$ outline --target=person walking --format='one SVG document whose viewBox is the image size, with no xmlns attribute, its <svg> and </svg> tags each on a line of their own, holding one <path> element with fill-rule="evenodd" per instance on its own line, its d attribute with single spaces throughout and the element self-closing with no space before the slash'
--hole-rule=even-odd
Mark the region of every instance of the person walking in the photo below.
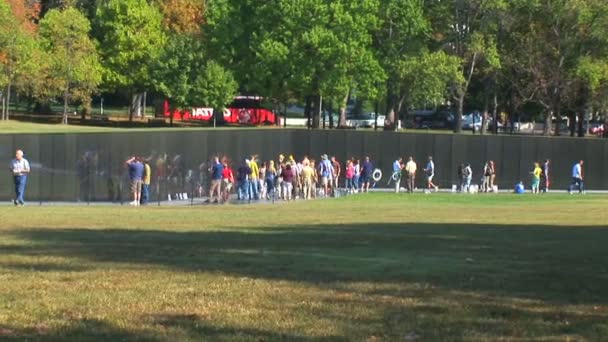
<svg viewBox="0 0 608 342">
<path fill-rule="evenodd" d="M 531 189 L 533 194 L 539 194 L 540 192 L 540 181 L 542 173 L 542 170 L 539 163 L 535 161 L 534 166 L 534 168 L 532 172 L 532 180 Z"/>
<path fill-rule="evenodd" d="M 496 168 L 495 164 L 493 160 L 490 160 L 488 164 L 489 164 L 490 178 L 490 182 L 489 187 L 490 185 L 490 190 L 488 191 L 494 192 L 495 188 L 496 174 Z"/>
<path fill-rule="evenodd" d="M 361 167 L 361 173 L 362 185 L 361 192 L 364 192 L 368 194 L 374 168 L 369 156 L 366 156 L 363 163 Z"/>
<path fill-rule="evenodd" d="M 347 192 L 352 194 L 353 192 L 354 194 L 354 186 L 353 182 L 355 171 L 355 169 L 352 160 L 348 160 L 345 167 L 345 187 Z"/>
<path fill-rule="evenodd" d="M 285 167 L 282 172 L 283 184 L 283 195 L 284 200 L 289 201 L 291 201 L 293 188 L 294 174 L 292 167 L 290 163 L 287 163 Z"/>
<path fill-rule="evenodd" d="M 482 192 L 489 192 L 490 190 L 490 184 L 491 174 L 490 169 L 489 162 L 486 162 L 483 168 L 483 172 L 482 183 L 480 190 Z"/>
<path fill-rule="evenodd" d="M 353 158 L 354 173 L 353 180 L 354 193 L 358 193 L 360 188 L 361 171 L 361 167 L 359 159 Z"/>
<path fill-rule="evenodd" d="M 221 199 L 221 185 L 224 167 L 222 163 L 220 163 L 219 157 L 215 156 L 213 159 L 213 164 L 210 169 L 211 177 L 211 184 L 209 194 L 209 198 L 208 202 L 218 203 Z"/>
<path fill-rule="evenodd" d="M 466 178 L 464 173 L 465 169 L 465 164 L 463 163 L 462 162 L 459 166 L 457 171 L 458 175 L 458 179 L 460 183 L 459 191 L 461 192 L 465 192 Z"/>
<path fill-rule="evenodd" d="M 547 158 L 543 164 L 543 172 L 542 176 L 543 180 L 543 192 L 545 193 L 549 192 L 550 186 L 550 160 L 548 159 Z"/>
<path fill-rule="evenodd" d="M 572 194 L 574 189 L 577 188 L 579 192 L 579 193 L 584 194 L 583 168 L 584 161 L 582 160 L 581 160 L 580 161 L 576 163 L 573 167 L 572 172 L 572 182 L 569 188 L 569 193 Z"/>
<path fill-rule="evenodd" d="M 22 206 L 25 204 L 24 199 L 24 195 L 26 188 L 27 178 L 30 172 L 30 166 L 28 160 L 24 158 L 24 154 L 22 150 L 18 149 L 15 154 L 15 159 L 11 160 L 10 168 L 13 178 L 15 190 L 15 198 L 13 202 L 15 206 Z"/>
<path fill-rule="evenodd" d="M 148 159 L 145 159 L 143 165 L 144 163 L 144 172 L 142 188 L 141 195 L 141 205 L 147 205 L 149 201 L 150 197 L 151 172 L 151 167 Z"/>
<path fill-rule="evenodd" d="M 391 178 L 395 183 L 395 193 L 399 193 L 400 189 L 401 179 L 401 174 L 403 171 L 404 166 L 403 163 L 403 159 L 404 158 L 400 157 L 398 159 L 393 162 L 393 172 Z"/>
<path fill-rule="evenodd" d="M 470 165 L 471 164 L 466 164 L 463 171 L 464 183 L 464 189 L 463 191 L 467 193 L 470 192 L 470 188 L 473 175 L 472 169 Z"/>
<path fill-rule="evenodd" d="M 405 169 L 407 177 L 407 189 L 408 193 L 412 193 L 414 192 L 415 184 L 415 177 L 417 169 L 417 166 L 413 159 L 414 158 L 410 156 L 407 163 L 406 164 Z"/>
<path fill-rule="evenodd" d="M 131 189 L 133 196 L 133 200 L 129 205 L 135 206 L 139 206 L 141 199 L 141 193 L 143 182 L 144 170 L 144 166 L 141 162 L 139 157 L 133 156 L 125 162 L 128 168 L 128 173 L 131 184 Z"/>
<path fill-rule="evenodd" d="M 438 186 L 434 184 L 433 180 L 435 175 L 435 167 L 433 159 L 433 157 L 429 155 L 427 164 L 424 170 L 425 172 L 427 184 L 427 188 L 430 192 L 433 188 L 436 192 L 440 189 Z"/>
</svg>

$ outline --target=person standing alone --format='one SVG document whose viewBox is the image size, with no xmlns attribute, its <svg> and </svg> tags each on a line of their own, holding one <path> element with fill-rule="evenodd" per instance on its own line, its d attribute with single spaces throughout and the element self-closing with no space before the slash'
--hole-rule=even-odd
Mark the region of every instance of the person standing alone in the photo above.
<svg viewBox="0 0 608 342">
<path fill-rule="evenodd" d="M 549 192 L 550 186 L 550 160 L 546 159 L 543 165 L 543 172 L 542 176 L 544 180 L 543 184 L 544 184 L 543 192 L 545 193 Z"/>
<path fill-rule="evenodd" d="M 427 184 L 427 188 L 430 192 L 433 188 L 436 192 L 440 189 L 437 185 L 435 185 L 433 181 L 435 173 L 435 167 L 432 156 L 428 156 L 428 162 L 424 170 L 426 175 Z"/>
<path fill-rule="evenodd" d="M 580 161 L 576 163 L 573 167 L 572 172 L 572 184 L 571 184 L 569 189 L 569 193 L 572 194 L 573 190 L 573 189 L 578 188 L 579 193 L 583 194 L 584 193 L 583 172 L 583 166 L 584 162 L 585 161 L 581 160 Z"/>
<path fill-rule="evenodd" d="M 11 161 L 10 169 L 12 173 L 14 182 L 15 190 L 15 197 L 14 202 L 15 206 L 20 205 L 24 205 L 24 194 L 26 187 L 27 177 L 30 172 L 30 167 L 29 163 L 23 156 L 23 150 L 17 150 L 15 155 L 15 159 Z"/>
</svg>

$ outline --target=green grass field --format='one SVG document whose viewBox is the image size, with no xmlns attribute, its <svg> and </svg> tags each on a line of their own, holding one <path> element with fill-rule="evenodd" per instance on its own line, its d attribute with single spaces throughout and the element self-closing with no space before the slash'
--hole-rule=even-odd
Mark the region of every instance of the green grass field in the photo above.
<svg viewBox="0 0 608 342">
<path fill-rule="evenodd" d="M 80 207 L 0 207 L 0 340 L 30 340 L 259 341 L 292 340 L 399 341 L 526 340 L 608 340 L 608 253 L 607 198 L 602 196 L 528 195 L 463 196 L 450 194 L 414 195 L 371 194 L 333 200 L 257 206 L 215 206 L 180 208 Z"/>
</svg>

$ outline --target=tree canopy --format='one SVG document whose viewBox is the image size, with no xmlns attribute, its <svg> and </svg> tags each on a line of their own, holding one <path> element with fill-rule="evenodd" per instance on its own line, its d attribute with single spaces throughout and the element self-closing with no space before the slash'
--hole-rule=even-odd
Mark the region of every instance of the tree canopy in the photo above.
<svg viewBox="0 0 608 342">
<path fill-rule="evenodd" d="M 336 110 L 339 114 L 338 127 L 345 126 L 350 100 L 354 97 L 386 115 L 385 129 L 393 130 L 416 109 L 448 108 L 456 119 L 453 131 L 460 132 L 462 115 L 477 110 L 483 111 L 486 125 L 491 111 L 496 121 L 500 112 L 507 122 L 521 117 L 545 123 L 545 134 L 559 133 L 562 118 L 569 117 L 571 134 L 584 135 L 583 121 L 590 118 L 608 120 L 608 2 L 601 0 L 307 0 L 102 0 L 98 1 L 68 0 L 36 1 L 0 0 L 0 83 L 3 104 L 10 103 L 10 94 L 21 93 L 40 102 L 62 97 L 65 102 L 86 102 L 95 93 L 123 94 L 139 105 L 140 93 L 149 92 L 156 98 L 168 100 L 173 107 L 208 106 L 219 109 L 229 103 L 235 93 L 263 96 L 277 108 L 294 102 L 303 105 L 312 128 L 319 127 L 321 112 Z M 2 118 L 8 117 L 8 106 L 3 106 Z"/>
</svg>

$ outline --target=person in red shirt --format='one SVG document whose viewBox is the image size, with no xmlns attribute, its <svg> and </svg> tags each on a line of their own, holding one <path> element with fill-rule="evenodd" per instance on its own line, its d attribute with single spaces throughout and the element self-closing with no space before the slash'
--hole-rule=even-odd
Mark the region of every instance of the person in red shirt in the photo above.
<svg viewBox="0 0 608 342">
<path fill-rule="evenodd" d="M 234 183 L 234 175 L 233 171 L 229 165 L 228 161 L 224 159 L 223 164 L 224 162 L 224 168 L 222 174 L 223 191 L 222 195 L 222 199 L 225 203 L 228 201 L 230 194 L 232 188 Z"/>
</svg>

